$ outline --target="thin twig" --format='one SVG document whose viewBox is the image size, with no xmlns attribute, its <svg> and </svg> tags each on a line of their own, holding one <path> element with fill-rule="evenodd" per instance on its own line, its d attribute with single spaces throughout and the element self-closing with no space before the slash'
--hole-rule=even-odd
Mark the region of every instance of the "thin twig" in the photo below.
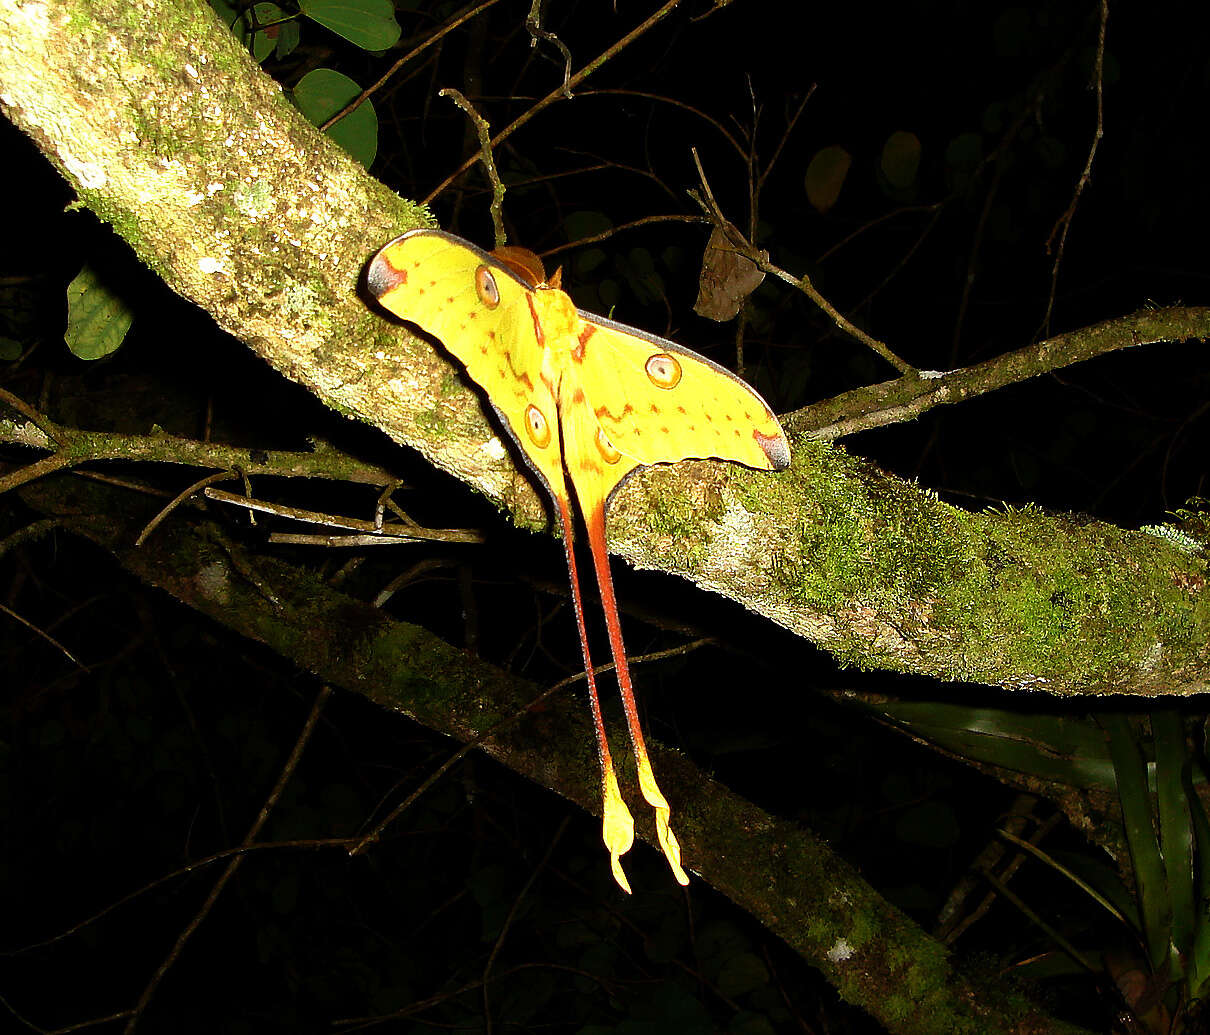
<svg viewBox="0 0 1210 1035">
<path fill-rule="evenodd" d="M 817 440 L 832 440 L 862 431 L 910 420 L 937 406 L 955 403 L 1126 347 L 1210 336 L 1210 307 L 1188 307 L 1163 310 L 1145 310 L 1051 338 L 967 367 L 945 372 L 922 371 L 882 383 L 855 389 L 783 417 L 783 426 Z"/>
<path fill-rule="evenodd" d="M 679 5 L 680 0 L 667 0 L 662 6 L 638 26 L 604 51 L 573 75 L 569 81 L 549 93 L 492 138 L 491 147 L 496 147 L 538 114 L 557 101 L 565 98 L 565 91 L 571 90 L 668 15 Z M 424 198 L 422 203 L 427 205 L 466 172 L 478 159 L 476 155 L 466 160 Z"/>
<path fill-rule="evenodd" d="M 499 176 L 495 165 L 489 124 L 460 91 L 452 88 L 444 88 L 438 91 L 438 96 L 451 98 L 468 116 L 474 124 L 480 145 L 480 158 L 492 189 L 492 199 L 490 207 L 494 232 L 495 247 L 500 248 L 506 246 L 507 240 L 503 224 L 502 210 L 505 188 Z"/>
<path fill-rule="evenodd" d="M 702 110 L 676 98 L 645 91 L 621 88 L 605 88 L 596 90 L 580 92 L 578 98 L 615 96 L 632 97 L 653 100 L 688 112 L 705 122 L 717 131 L 741 160 L 746 160 L 747 152 L 744 146 L 723 123 Z"/>
<path fill-rule="evenodd" d="M 238 468 L 250 475 L 320 478 L 381 487 L 394 483 L 398 477 L 383 467 L 363 462 L 339 452 L 327 442 L 319 439 L 311 451 L 261 450 L 164 434 L 130 434 L 55 426 L 62 438 L 62 449 L 52 455 L 67 457 L 51 467 L 40 468 L 34 477 L 65 467 L 103 460 L 173 463 L 213 470 L 217 468 Z M 26 446 L 30 444 L 0 422 L 0 442 Z M 29 479 L 23 478 L 9 485 L 0 479 L 0 489 L 14 487 Z M 5 476 L 11 479 L 25 468 Z M 50 448 L 39 443 L 38 448 Z"/>
<path fill-rule="evenodd" d="M 237 476 L 236 472 L 232 470 L 213 472 L 192 484 L 177 495 L 152 518 L 140 533 L 135 542 L 136 547 L 142 546 L 147 538 L 162 522 L 170 513 L 196 493 L 219 481 L 229 480 Z"/>
<path fill-rule="evenodd" d="M 790 119 L 768 163 L 758 179 L 757 186 L 757 195 L 762 190 L 772 171 L 783 151 L 786 144 L 805 108 L 817 88 L 817 84 L 812 83 L 795 112 Z"/>
<path fill-rule="evenodd" d="M 1104 134 L 1104 59 L 1106 40 L 1108 12 L 1108 0 L 1101 0 L 1099 8 L 1099 22 L 1094 75 L 1096 102 L 1096 117 L 1094 133 L 1084 167 L 1075 187 L 1070 203 L 1053 228 L 1046 244 L 1047 252 L 1051 252 L 1055 234 L 1059 233 L 1059 241 L 1051 271 L 1051 280 L 1046 310 L 1038 334 L 1048 333 L 1057 290 L 1057 282 L 1068 236 L 1079 201 L 1090 180 L 1092 168 L 1098 148 Z"/>
<path fill-rule="evenodd" d="M 5 605 L 0 601 L 0 611 L 6 614 L 45 640 L 62 653 L 83 671 L 88 671 L 87 667 L 76 658 L 69 650 L 53 637 Z"/>
<path fill-rule="evenodd" d="M 0 494 L 63 469 L 71 467 L 87 458 L 76 458 L 64 453 L 55 453 L 18 469 L 5 476 L 0 478 Z"/>
<path fill-rule="evenodd" d="M 544 871 L 556 847 L 566 831 L 572 817 L 568 813 L 563 819 L 552 838 L 542 858 L 534 868 L 525 884 L 516 897 L 503 924 L 484 968 L 482 979 L 483 1010 L 487 1035 L 491 1035 L 493 1028 L 490 1008 L 489 991 L 492 970 L 521 904 L 527 897 L 538 876 Z"/>
<path fill-rule="evenodd" d="M 356 842 L 349 852 L 350 856 L 361 854 L 381 838 L 383 831 L 390 825 L 463 757 L 502 730 L 520 719 L 553 694 L 586 678 L 585 672 L 580 672 L 555 683 L 513 714 L 503 717 L 463 745 L 425 779 L 415 790 L 368 833 Z M 668 650 L 627 658 L 632 667 L 686 653 L 714 641 L 709 638 L 704 638 Z M 599 675 L 614 670 L 614 663 L 594 666 L 594 674 Z"/>
<path fill-rule="evenodd" d="M 476 6 L 467 8 L 450 19 L 447 23 L 400 59 L 391 65 L 385 74 L 347 105 L 319 126 L 320 131 L 325 131 L 336 122 L 352 113 L 368 98 L 383 87 L 395 74 L 401 68 L 429 47 L 473 17 L 500 0 L 486 0 Z"/>
<path fill-rule="evenodd" d="M 244 855 L 236 855 L 217 880 L 199 911 L 181 932 L 172 948 L 143 991 L 124 1030 L 127 1035 L 133 1031 L 162 980 L 178 958 L 188 940 L 200 926 L 243 861 Z M 331 687 L 322 685 L 292 751 L 283 768 L 276 784 L 266 799 L 243 842 L 245 849 L 253 842 L 285 788 L 315 727 L 323 707 L 331 693 Z"/>
<path fill-rule="evenodd" d="M 63 431 L 56 423 L 15 395 L 0 387 L 0 399 L 19 412 L 48 436 L 53 441 L 62 447 L 67 444 Z"/>
<path fill-rule="evenodd" d="M 833 322 L 838 328 L 875 352 L 903 374 L 911 374 L 915 369 L 896 355 L 884 344 L 851 323 L 815 289 L 807 274 L 797 278 L 773 264 L 766 255 L 736 233 L 735 229 L 726 219 L 714 198 L 696 150 L 692 152 L 702 188 L 702 194 L 691 191 L 691 195 L 714 225 L 727 235 L 735 250 L 765 272 L 770 273 L 806 294 Z"/>
<path fill-rule="evenodd" d="M 343 838 L 301 839 L 278 842 L 262 842 L 251 845 L 230 848 L 196 860 L 184 866 L 158 877 L 107 905 L 103 909 L 53 936 L 13 949 L 0 951 L 0 957 L 11 957 L 55 944 L 102 920 L 111 913 L 166 884 L 214 864 L 234 857 L 272 850 L 294 848 L 346 847 L 352 838 Z"/>
<path fill-rule="evenodd" d="M 573 97 L 569 84 L 572 62 L 572 57 L 569 49 L 557 35 L 544 28 L 541 22 L 542 16 L 541 9 L 543 0 L 532 0 L 530 11 L 526 19 L 526 28 L 531 36 L 531 48 L 535 47 L 540 39 L 554 44 L 564 59 L 563 90 L 564 98 L 570 101 Z"/>
<path fill-rule="evenodd" d="M 377 519 L 358 519 L 330 513 L 317 512 L 270 501 L 264 501 L 214 488 L 206 487 L 203 494 L 209 499 L 302 522 L 345 529 L 371 536 L 378 535 L 417 540 L 421 539 L 446 542 L 479 543 L 485 541 L 482 533 L 461 529 L 430 529 L 411 523 L 384 523 Z"/>
<path fill-rule="evenodd" d="M 562 252 L 612 238 L 620 232 L 649 224 L 675 222 L 700 224 L 708 222 L 703 217 L 677 214 L 665 214 L 642 217 L 620 224 L 600 233 L 577 239 L 544 251 L 541 256 L 544 259 Z"/>
</svg>

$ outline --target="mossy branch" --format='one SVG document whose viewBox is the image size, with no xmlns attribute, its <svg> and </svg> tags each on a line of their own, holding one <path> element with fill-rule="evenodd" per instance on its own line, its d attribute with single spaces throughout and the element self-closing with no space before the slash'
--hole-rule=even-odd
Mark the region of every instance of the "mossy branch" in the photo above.
<svg viewBox="0 0 1210 1035">
<path fill-rule="evenodd" d="M 384 431 L 498 502 L 523 526 L 545 527 L 544 508 L 447 358 L 372 310 L 359 291 L 363 265 L 376 248 L 402 230 L 431 221 L 422 207 L 399 200 L 300 117 L 200 0 L 51 2 L 0 0 L 0 102 L 97 215 L 111 223 L 142 260 L 290 379 L 307 386 L 329 406 Z M 798 438 L 792 469 L 773 476 L 705 462 L 647 470 L 618 492 L 611 513 L 611 545 L 635 565 L 679 573 L 811 639 L 850 664 L 1059 693 L 1185 694 L 1210 686 L 1210 622 L 1204 550 L 1185 550 L 1175 539 L 1033 510 L 966 513 L 839 450 Z M 1204 334 L 1205 313 L 1193 310 L 1134 318 L 1167 321 L 1173 337 Z M 919 387 L 900 380 L 895 406 L 920 405 Z M 988 390 L 970 370 L 949 384 L 950 392 Z"/>
<path fill-rule="evenodd" d="M 379 609 L 341 593 L 311 573 L 266 555 L 253 556 L 217 528 L 178 522 L 165 525 L 141 547 L 130 546 L 149 509 L 113 486 L 75 481 L 68 502 L 54 481 L 24 488 L 25 501 L 110 552 L 126 570 L 249 640 L 260 641 L 301 668 L 466 743 L 500 723 L 482 748 L 499 762 L 595 813 L 600 809 L 600 787 L 587 711 L 578 695 L 568 692 L 548 698 L 540 710 L 528 710 L 542 695 L 541 688 L 473 657 L 417 626 L 395 620 Z M 711 779 L 684 756 L 653 745 L 655 764 L 678 805 L 678 833 L 693 871 L 741 906 L 824 973 L 845 999 L 866 1009 L 892 1032 L 917 1035 L 946 1031 L 1001 1035 L 1024 1030 L 1046 1035 L 1078 1035 L 1080 1030 L 1050 1018 L 994 978 L 975 979 L 957 971 L 945 949 L 879 894 L 828 845 L 793 822 L 774 817 Z M 655 830 L 644 821 L 640 834 L 653 844 Z"/>
</svg>

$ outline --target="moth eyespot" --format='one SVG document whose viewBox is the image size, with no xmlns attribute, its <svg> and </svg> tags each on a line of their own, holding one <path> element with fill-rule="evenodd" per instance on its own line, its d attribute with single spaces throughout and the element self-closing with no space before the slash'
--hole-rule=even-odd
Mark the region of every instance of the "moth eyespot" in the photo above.
<svg viewBox="0 0 1210 1035">
<path fill-rule="evenodd" d="M 480 301 L 490 309 L 494 309 L 500 303 L 500 292 L 494 274 L 486 265 L 482 265 L 477 268 L 475 275 L 475 286 Z"/>
<path fill-rule="evenodd" d="M 621 459 L 621 454 L 610 441 L 602 429 L 598 428 L 596 436 L 596 442 L 597 448 L 604 460 L 611 465 L 616 463 Z"/>
<path fill-rule="evenodd" d="M 680 381 L 682 376 L 682 369 L 680 363 L 671 355 L 664 353 L 652 355 L 647 361 L 645 367 L 646 374 L 653 385 L 659 388 L 668 389 L 674 388 Z"/>
<path fill-rule="evenodd" d="M 539 448 L 544 448 L 551 442 L 551 428 L 545 417 L 537 407 L 531 404 L 526 408 L 525 417 L 528 434 L 532 442 Z"/>
</svg>

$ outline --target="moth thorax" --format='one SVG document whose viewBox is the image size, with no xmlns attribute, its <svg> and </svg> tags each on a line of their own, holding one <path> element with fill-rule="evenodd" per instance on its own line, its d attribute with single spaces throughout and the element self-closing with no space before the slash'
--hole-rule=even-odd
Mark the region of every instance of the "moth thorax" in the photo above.
<svg viewBox="0 0 1210 1035">
<path fill-rule="evenodd" d="M 581 321 L 571 297 L 561 290 L 546 287 L 535 290 L 532 299 L 536 319 L 541 328 L 542 341 L 548 349 L 569 352 L 579 345 L 577 338 L 581 328 Z"/>
</svg>

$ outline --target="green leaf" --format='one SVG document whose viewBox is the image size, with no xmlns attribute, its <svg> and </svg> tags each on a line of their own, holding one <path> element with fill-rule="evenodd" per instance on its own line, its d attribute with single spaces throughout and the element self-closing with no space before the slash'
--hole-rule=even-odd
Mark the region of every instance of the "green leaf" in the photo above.
<svg viewBox="0 0 1210 1035">
<path fill-rule="evenodd" d="M 1152 804 L 1148 788 L 1146 767 L 1135 731 L 1126 715 L 1119 713 L 1105 713 L 1099 716 L 1099 721 L 1108 734 L 1109 745 L 1114 764 L 1126 838 L 1134 872 L 1149 959 L 1154 970 L 1159 971 L 1167 958 L 1172 924 L 1172 913 L 1163 861 L 1155 832 Z"/>
<path fill-rule="evenodd" d="M 835 204 L 852 163 L 852 157 L 846 149 L 838 145 L 830 145 L 817 152 L 810 161 L 805 177 L 804 185 L 809 202 L 823 215 Z"/>
<path fill-rule="evenodd" d="M 1197 869 L 1193 947 L 1188 969 L 1188 982 L 1192 998 L 1204 998 L 1210 987 L 1210 953 L 1210 821 L 1199 797 L 1194 789 L 1192 769 L 1186 771 L 1186 795 L 1190 806 L 1191 822 L 1195 832 Z"/>
<path fill-rule="evenodd" d="M 299 7 L 305 15 L 363 49 L 372 52 L 383 51 L 393 46 L 400 38 L 401 28 L 395 19 L 393 0 L 300 0 Z"/>
<path fill-rule="evenodd" d="M 315 125 L 320 125 L 337 113 L 362 92 L 357 83 L 340 73 L 328 68 L 318 68 L 306 74 L 294 88 L 293 98 L 302 113 Z M 368 169 L 376 156 L 378 120 L 371 102 L 367 99 L 350 114 L 331 126 L 326 132 L 337 143 Z"/>
<path fill-rule="evenodd" d="M 751 992 L 769 982 L 769 973 L 763 961 L 752 952 L 745 952 L 732 957 L 721 969 L 717 979 L 719 990 L 722 994 L 731 998 Z"/>
<path fill-rule="evenodd" d="M 133 313 L 123 300 L 100 279 L 95 269 L 86 265 L 67 288 L 68 322 L 65 336 L 66 344 L 73 354 L 84 360 L 95 360 L 114 352 L 122 343 L 132 323 Z"/>
<path fill-rule="evenodd" d="M 1102 733 L 1090 720 L 1078 716 L 965 705 L 945 702 L 887 700 L 875 703 L 861 702 L 862 706 L 882 715 L 900 727 L 966 758 L 1080 787 L 1113 789 L 1116 785 L 1112 762 Z"/>
<path fill-rule="evenodd" d="M 599 235 L 613 229 L 614 223 L 605 213 L 594 210 L 578 210 L 571 213 L 564 219 L 563 224 L 569 242 L 572 242 Z"/>
<path fill-rule="evenodd" d="M 279 60 L 287 56 L 298 46 L 301 36 L 300 26 L 298 19 L 293 19 L 277 26 L 278 37 L 274 55 Z"/>
<path fill-rule="evenodd" d="M 880 159 L 880 170 L 892 192 L 900 194 L 909 192 L 916 182 L 921 158 L 921 142 L 915 134 L 907 131 L 896 131 L 890 135 L 884 144 Z"/>
<path fill-rule="evenodd" d="M 982 138 L 976 133 L 965 133 L 957 136 L 950 141 L 945 152 L 946 180 L 953 189 L 965 188 L 974 175 L 983 158 Z"/>
<path fill-rule="evenodd" d="M 231 27 L 244 46 L 250 46 L 251 52 L 255 60 L 260 63 L 270 56 L 278 44 L 282 20 L 290 16 L 277 4 L 269 2 L 256 3 L 249 11 L 243 13 Z M 256 25 L 267 25 L 270 27 L 251 32 L 250 23 L 254 17 Z"/>
<path fill-rule="evenodd" d="M 1172 912 L 1172 948 L 1170 977 L 1175 980 L 1183 975 L 1182 957 L 1187 958 L 1193 949 L 1195 908 L 1194 871 L 1194 833 L 1189 799 L 1186 794 L 1187 774 L 1192 764 L 1188 750 L 1181 715 L 1171 708 L 1153 711 L 1151 719 L 1156 761 L 1156 783 L 1161 845 Z"/>
</svg>

